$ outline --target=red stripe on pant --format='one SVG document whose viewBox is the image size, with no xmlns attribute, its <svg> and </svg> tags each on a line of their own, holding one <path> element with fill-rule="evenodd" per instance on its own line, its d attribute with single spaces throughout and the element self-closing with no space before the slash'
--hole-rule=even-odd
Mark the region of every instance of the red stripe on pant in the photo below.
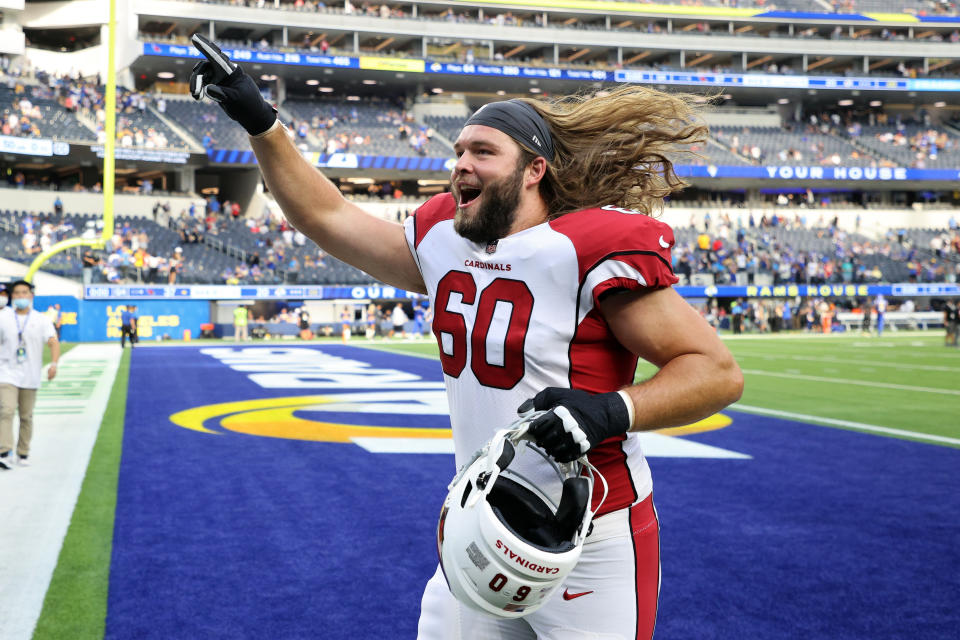
<svg viewBox="0 0 960 640">
<path fill-rule="evenodd" d="M 660 572 L 659 524 L 651 495 L 630 508 L 629 518 L 635 558 L 635 580 L 637 600 L 637 625 L 636 640 L 650 640 L 653 636 L 656 619 L 659 592 Z"/>
</svg>

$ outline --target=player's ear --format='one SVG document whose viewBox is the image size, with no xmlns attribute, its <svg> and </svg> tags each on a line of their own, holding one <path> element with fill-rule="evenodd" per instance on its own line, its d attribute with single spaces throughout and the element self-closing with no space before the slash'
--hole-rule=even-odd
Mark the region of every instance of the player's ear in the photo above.
<svg viewBox="0 0 960 640">
<path fill-rule="evenodd" d="M 543 179 L 546 174 L 547 166 L 547 160 L 543 157 L 538 155 L 528 164 L 527 169 L 526 182 L 528 186 L 533 186 L 537 184 Z"/>
</svg>

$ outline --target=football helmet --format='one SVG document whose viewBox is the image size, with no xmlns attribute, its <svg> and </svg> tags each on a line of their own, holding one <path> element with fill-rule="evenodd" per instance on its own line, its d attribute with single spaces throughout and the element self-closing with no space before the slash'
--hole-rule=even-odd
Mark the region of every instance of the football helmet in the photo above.
<svg viewBox="0 0 960 640">
<path fill-rule="evenodd" d="M 451 592 L 462 603 L 476 610 L 504 618 L 518 618 L 528 615 L 543 605 L 560 586 L 578 561 L 595 512 L 590 509 L 595 477 L 603 482 L 603 500 L 607 492 L 607 482 L 584 457 L 569 463 L 558 463 L 534 445 L 527 431 L 530 422 L 547 412 L 531 411 L 524 414 L 508 428 L 500 431 L 460 469 L 449 486 L 437 528 L 437 543 L 441 566 Z M 563 486 L 558 503 L 510 464 L 528 452 L 538 455 L 557 475 Z"/>
</svg>

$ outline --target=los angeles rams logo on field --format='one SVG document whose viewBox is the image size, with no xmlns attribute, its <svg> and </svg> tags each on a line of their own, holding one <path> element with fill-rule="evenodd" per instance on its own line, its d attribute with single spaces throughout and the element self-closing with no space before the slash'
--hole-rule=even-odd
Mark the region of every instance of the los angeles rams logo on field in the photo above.
<svg viewBox="0 0 960 640">
<path fill-rule="evenodd" d="M 447 398 L 441 382 L 429 382 L 416 375 L 397 369 L 376 368 L 367 362 L 339 357 L 316 349 L 300 348 L 217 348 L 201 350 L 232 369 L 247 372 L 250 379 L 261 387 L 272 389 L 322 389 L 324 393 L 268 398 L 258 398 L 195 407 L 170 415 L 170 421 L 180 427 L 207 435 L 241 434 L 264 437 L 357 445 L 374 453 L 453 453 Z M 724 428 L 733 422 L 727 415 L 717 414 L 692 425 L 640 434 L 645 454 L 649 456 L 730 458 L 748 458 L 743 454 L 675 437 Z M 378 390 L 341 392 L 364 387 Z"/>
</svg>

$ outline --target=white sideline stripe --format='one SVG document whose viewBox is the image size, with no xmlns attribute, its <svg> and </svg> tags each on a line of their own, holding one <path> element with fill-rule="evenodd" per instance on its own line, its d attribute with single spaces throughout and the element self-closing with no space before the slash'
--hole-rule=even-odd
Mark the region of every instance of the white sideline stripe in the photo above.
<svg viewBox="0 0 960 640">
<path fill-rule="evenodd" d="M 62 356 L 57 378 L 41 387 L 34 416 L 34 436 L 31 448 L 31 466 L 0 472 L 0 635 L 6 640 L 31 640 L 80 490 L 118 368 L 121 352 L 116 346 L 78 345 Z M 45 389 L 56 389 L 57 382 L 79 381 L 88 382 L 94 379 L 93 366 L 101 369 L 91 394 L 83 399 L 44 396 Z"/>
<path fill-rule="evenodd" d="M 439 354 L 426 354 L 410 350 L 405 350 L 401 348 L 393 348 L 388 344 L 375 343 L 372 341 L 366 341 L 366 343 L 354 345 L 352 344 L 347 346 L 355 346 L 377 351 L 409 356 L 439 361 Z"/>
<path fill-rule="evenodd" d="M 925 440 L 956 445 L 960 445 L 960 439 L 886 427 L 844 420 L 758 407 L 736 403 L 727 407 L 732 410 L 797 420 L 805 422 L 815 422 L 873 432 L 907 437 L 920 440 Z"/>
<path fill-rule="evenodd" d="M 735 459 L 752 459 L 749 455 L 709 445 L 675 436 L 671 436 L 655 433 L 638 433 L 644 457 L 690 458 Z"/>
<path fill-rule="evenodd" d="M 431 454 L 454 454 L 454 446 L 452 438 L 387 438 L 365 437 L 352 437 L 352 442 L 372 453 L 395 453 L 412 454 L 416 453 Z"/>
<path fill-rule="evenodd" d="M 871 382 L 847 379 L 805 375 L 792 373 L 785 373 L 752 369 L 742 369 L 743 373 L 810 381 L 835 383 L 870 387 L 943 394 L 960 396 L 960 390 L 956 390 L 918 386 L 902 385 L 894 383 Z"/>
<path fill-rule="evenodd" d="M 812 332 L 802 332 L 782 333 L 775 334 L 771 333 L 763 334 L 733 334 L 723 333 L 719 336 L 725 340 L 741 341 L 760 340 L 851 340 L 860 338 L 867 340 L 872 338 L 849 333 L 835 333 L 827 334 Z M 899 330 L 895 333 L 885 333 L 882 337 L 874 335 L 873 339 L 916 339 L 941 336 L 945 336 L 945 330 L 928 329 L 920 331 Z"/>
<path fill-rule="evenodd" d="M 736 459 L 752 459 L 749 455 L 677 437 L 654 433 L 639 433 L 641 447 L 645 457 Z M 424 454 L 454 454 L 453 438 L 442 439 L 426 438 L 383 438 L 355 437 L 351 440 L 359 446 L 373 453 Z"/>
<path fill-rule="evenodd" d="M 913 369 L 931 371 L 954 372 L 960 372 L 960 367 L 953 367 L 934 365 L 914 365 L 891 362 L 883 362 L 872 360 L 857 360 L 851 359 L 833 358 L 825 356 L 813 356 L 779 355 L 764 353 L 745 354 L 738 351 L 738 356 L 761 358 L 766 360 L 789 359 L 799 361 L 821 362 L 828 363 L 851 364 L 863 364 L 873 366 L 897 368 L 898 369 Z"/>
</svg>

